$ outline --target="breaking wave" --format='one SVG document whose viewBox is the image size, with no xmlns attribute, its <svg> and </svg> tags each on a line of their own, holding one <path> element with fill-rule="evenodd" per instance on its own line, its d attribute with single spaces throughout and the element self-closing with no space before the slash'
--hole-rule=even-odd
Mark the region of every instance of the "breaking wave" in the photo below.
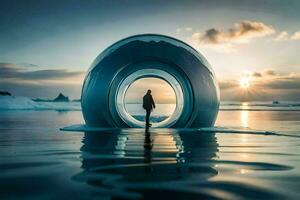
<svg viewBox="0 0 300 200">
<path fill-rule="evenodd" d="M 0 99 L 0 110 L 67 110 L 65 111 L 72 110 L 81 110 L 81 107 L 80 102 L 55 102 L 51 101 L 43 102 L 37 102 L 27 97 L 15 96 L 1 96 Z"/>
</svg>

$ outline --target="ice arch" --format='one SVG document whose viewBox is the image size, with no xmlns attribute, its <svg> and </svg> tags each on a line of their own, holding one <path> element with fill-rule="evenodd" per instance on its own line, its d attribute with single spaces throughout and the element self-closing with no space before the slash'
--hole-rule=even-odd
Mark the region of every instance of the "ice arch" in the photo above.
<svg viewBox="0 0 300 200">
<path fill-rule="evenodd" d="M 168 82 L 175 91 L 177 102 L 175 111 L 168 121 L 165 121 L 156 125 L 158 127 L 172 127 L 176 128 L 193 127 L 206 127 L 213 126 L 218 112 L 219 104 L 219 90 L 215 75 L 211 67 L 205 58 L 197 51 L 185 43 L 176 39 L 167 36 L 152 34 L 146 34 L 142 35 L 136 35 L 116 42 L 105 50 L 95 59 L 87 73 L 82 90 L 81 102 L 83 115 L 87 125 L 91 127 L 141 127 L 144 125 L 136 122 L 124 109 L 124 96 L 130 84 L 139 78 L 148 77 L 153 77 L 160 78 Z"/>
</svg>

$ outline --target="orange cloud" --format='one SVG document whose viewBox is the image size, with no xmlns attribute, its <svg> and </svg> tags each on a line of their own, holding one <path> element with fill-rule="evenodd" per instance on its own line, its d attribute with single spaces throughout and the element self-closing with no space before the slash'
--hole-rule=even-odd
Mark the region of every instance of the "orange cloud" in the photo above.
<svg viewBox="0 0 300 200">
<path fill-rule="evenodd" d="M 206 44 L 216 44 L 232 42 L 246 42 L 253 38 L 262 37 L 275 33 L 275 31 L 272 26 L 268 25 L 265 24 L 261 22 L 251 21 L 243 21 L 239 23 L 237 23 L 231 28 L 230 28 L 226 31 L 214 28 L 209 29 L 207 30 L 203 33 L 194 33 L 193 37 L 198 40 L 199 43 Z"/>
</svg>

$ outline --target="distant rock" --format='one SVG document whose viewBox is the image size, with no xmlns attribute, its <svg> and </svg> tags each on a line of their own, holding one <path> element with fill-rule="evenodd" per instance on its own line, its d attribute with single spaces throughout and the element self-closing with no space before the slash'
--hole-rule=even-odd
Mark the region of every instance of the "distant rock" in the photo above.
<svg viewBox="0 0 300 200">
<path fill-rule="evenodd" d="M 10 93 L 6 91 L 0 91 L 0 96 L 11 96 L 11 93 Z"/>
<path fill-rule="evenodd" d="M 52 101 L 57 102 L 69 102 L 69 97 L 67 96 L 65 96 L 61 93 Z"/>
</svg>

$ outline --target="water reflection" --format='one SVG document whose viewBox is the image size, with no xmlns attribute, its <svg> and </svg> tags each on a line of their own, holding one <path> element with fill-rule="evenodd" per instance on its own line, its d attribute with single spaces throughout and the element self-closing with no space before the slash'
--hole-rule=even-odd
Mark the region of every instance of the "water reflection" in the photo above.
<svg viewBox="0 0 300 200">
<path fill-rule="evenodd" d="M 193 184 L 205 181 L 218 174 L 211 161 L 217 156 L 218 149 L 218 145 L 214 134 L 205 134 L 201 133 L 197 134 L 186 131 L 163 129 L 144 133 L 141 128 L 136 130 L 121 130 L 116 132 L 98 133 L 86 132 L 83 140 L 83 144 L 81 148 L 82 156 L 82 172 L 74 176 L 73 179 L 83 182 L 98 189 L 100 193 L 104 193 L 118 197 L 123 197 L 134 198 L 143 196 L 150 191 L 163 191 L 176 190 L 175 193 L 181 192 L 174 186 L 179 184 L 182 189 L 187 188 L 192 189 L 191 180 Z M 197 194 L 198 198 L 205 194 Z"/>
<path fill-rule="evenodd" d="M 151 135 L 149 131 L 147 131 L 146 133 L 145 131 L 144 147 L 144 163 L 152 164 L 151 163 L 152 159 L 152 155 L 153 141 L 151 137 Z"/>
<path fill-rule="evenodd" d="M 249 127 L 249 110 L 248 112 L 249 107 L 249 103 L 247 102 L 243 102 L 241 106 L 242 111 L 240 113 L 240 118 L 241 126 L 245 128 Z"/>
<path fill-rule="evenodd" d="M 241 111 L 240 114 L 241 114 L 240 118 L 241 122 L 241 126 L 245 128 L 249 127 L 249 122 L 248 124 L 249 120 L 249 111 Z"/>
</svg>

